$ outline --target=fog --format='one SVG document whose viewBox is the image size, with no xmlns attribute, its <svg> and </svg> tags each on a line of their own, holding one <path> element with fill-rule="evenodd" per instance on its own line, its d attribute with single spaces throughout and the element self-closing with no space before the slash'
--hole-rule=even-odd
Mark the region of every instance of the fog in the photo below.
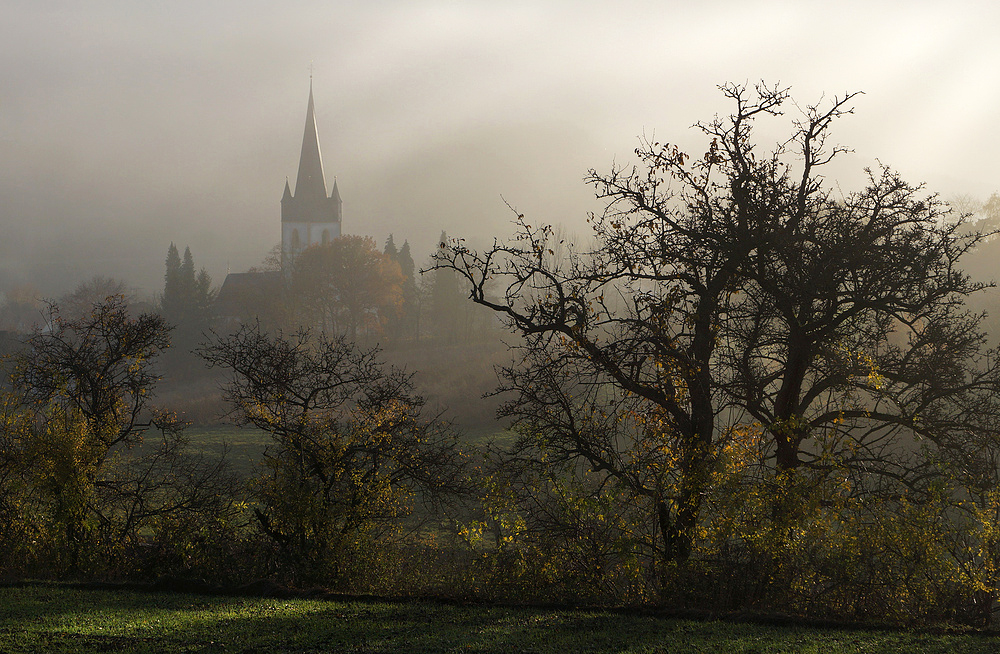
<svg viewBox="0 0 1000 654">
<path fill-rule="evenodd" d="M 478 240 L 509 232 L 510 204 L 536 221 L 557 222 L 582 233 L 587 211 L 599 208 L 582 180 L 588 169 L 628 163 L 641 134 L 697 151 L 705 144 L 689 126 L 730 109 L 715 87 L 729 81 L 782 83 L 802 104 L 860 89 L 855 112 L 833 128 L 834 139 L 855 151 L 829 172 L 847 191 L 860 182 L 862 168 L 882 161 L 943 195 L 987 196 L 997 189 L 1000 134 L 993 121 L 1000 99 L 994 72 L 1000 60 L 1000 40 L 993 34 L 1000 10 L 989 1 L 944 3 L 824 2 L 361 2 L 46 2 L 5 0 L 0 32 L 0 291 L 25 282 L 52 296 L 95 274 L 122 278 L 150 293 L 162 288 L 163 262 L 170 241 L 190 248 L 219 284 L 226 273 L 254 266 L 280 238 L 279 201 L 286 178 L 295 179 L 311 75 L 328 187 L 336 177 L 344 203 L 344 232 L 411 242 L 419 264 L 441 231 Z"/>
</svg>

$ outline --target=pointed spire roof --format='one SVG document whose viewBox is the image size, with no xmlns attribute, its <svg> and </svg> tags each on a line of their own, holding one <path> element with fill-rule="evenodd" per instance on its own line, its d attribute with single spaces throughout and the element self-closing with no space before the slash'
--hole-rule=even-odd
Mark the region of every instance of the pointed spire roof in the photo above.
<svg viewBox="0 0 1000 654">
<path fill-rule="evenodd" d="M 335 178 L 334 185 L 330 196 L 335 202 L 340 203 L 342 202 L 337 182 L 336 177 Z"/>
<path fill-rule="evenodd" d="M 305 200 L 311 200 L 326 199 L 325 179 L 314 112 L 314 103 L 311 79 L 305 126 L 297 178 L 295 188 L 295 197 Z"/>
</svg>

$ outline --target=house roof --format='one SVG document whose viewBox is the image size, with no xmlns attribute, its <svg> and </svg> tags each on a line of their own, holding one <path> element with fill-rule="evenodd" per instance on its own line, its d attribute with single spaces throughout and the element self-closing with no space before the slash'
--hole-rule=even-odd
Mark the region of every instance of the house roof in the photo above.
<svg viewBox="0 0 1000 654">
<path fill-rule="evenodd" d="M 216 313 L 221 317 L 235 317 L 244 316 L 254 313 L 257 305 L 261 299 L 278 297 L 282 290 L 283 278 L 281 272 L 275 271 L 257 272 L 229 273 L 226 277 L 216 299 Z"/>
</svg>

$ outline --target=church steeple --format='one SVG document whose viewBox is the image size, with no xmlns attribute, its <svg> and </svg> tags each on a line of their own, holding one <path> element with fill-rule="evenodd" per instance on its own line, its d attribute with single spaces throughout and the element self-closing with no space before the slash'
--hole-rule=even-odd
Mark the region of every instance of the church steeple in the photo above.
<svg viewBox="0 0 1000 654">
<path fill-rule="evenodd" d="M 287 179 L 281 199 L 281 206 L 283 267 L 293 259 L 301 250 L 312 245 L 323 245 L 340 236 L 342 217 L 342 202 L 339 189 L 335 180 L 331 194 L 327 197 L 323 165 L 316 121 L 311 77 L 305 126 L 295 187 L 293 193 Z"/>
<path fill-rule="evenodd" d="M 335 179 L 333 188 L 330 197 L 338 211 L 339 216 L 339 208 L 342 204 L 342 200 L 340 194 L 336 178 Z"/>
<path fill-rule="evenodd" d="M 306 118 L 295 191 L 295 196 L 307 201 L 326 198 L 325 178 L 315 117 L 312 83 L 310 79 L 310 87 Z"/>
</svg>

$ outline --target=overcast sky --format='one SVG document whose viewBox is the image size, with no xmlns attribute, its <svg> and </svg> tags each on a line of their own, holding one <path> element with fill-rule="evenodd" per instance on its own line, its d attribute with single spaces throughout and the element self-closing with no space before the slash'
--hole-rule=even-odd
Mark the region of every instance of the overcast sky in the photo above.
<svg viewBox="0 0 1000 654">
<path fill-rule="evenodd" d="M 697 151 L 704 143 L 690 125 L 731 110 L 715 87 L 729 81 L 787 84 L 802 105 L 857 90 L 856 113 L 834 125 L 833 140 L 855 149 L 836 172 L 845 191 L 858 185 L 862 168 L 880 161 L 947 197 L 963 194 L 984 198 L 1000 188 L 997 154 L 1000 150 L 1000 5 L 992 2 L 635 1 L 601 2 L 267 2 L 248 0 L 181 2 L 0 0 L 0 291 L 28 281 L 51 296 L 92 275 L 118 276 L 153 293 L 162 285 L 163 261 L 170 241 L 190 248 L 219 284 L 226 273 L 255 265 L 280 238 L 279 201 L 286 176 L 294 182 L 312 67 L 318 126 L 329 185 L 336 175 L 344 202 L 344 232 L 409 240 L 420 257 L 426 256 L 441 230 L 475 239 L 510 232 L 508 202 L 537 221 L 559 222 L 582 234 L 586 211 L 598 209 L 582 179 L 588 169 L 628 162 L 641 134 Z"/>
</svg>

